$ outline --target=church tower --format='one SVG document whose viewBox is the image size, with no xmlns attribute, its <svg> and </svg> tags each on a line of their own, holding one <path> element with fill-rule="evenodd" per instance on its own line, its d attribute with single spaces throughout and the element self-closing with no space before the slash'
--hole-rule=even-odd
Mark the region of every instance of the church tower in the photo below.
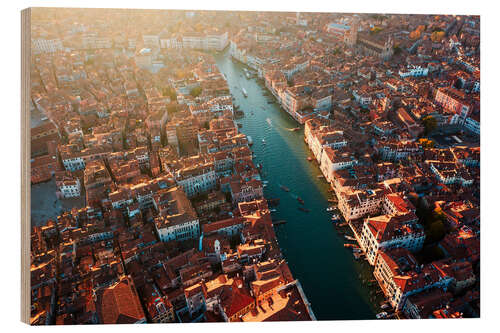
<svg viewBox="0 0 500 333">
<path fill-rule="evenodd" d="M 359 24 L 359 19 L 356 17 L 354 17 L 351 23 L 350 30 L 345 33 L 344 38 L 344 42 L 348 47 L 352 47 L 356 45 L 358 36 Z"/>
<path fill-rule="evenodd" d="M 390 35 L 384 45 L 384 48 L 382 52 L 381 56 L 384 61 L 389 60 L 392 56 L 394 52 L 393 48 L 394 46 L 394 41 L 391 36 Z"/>
</svg>

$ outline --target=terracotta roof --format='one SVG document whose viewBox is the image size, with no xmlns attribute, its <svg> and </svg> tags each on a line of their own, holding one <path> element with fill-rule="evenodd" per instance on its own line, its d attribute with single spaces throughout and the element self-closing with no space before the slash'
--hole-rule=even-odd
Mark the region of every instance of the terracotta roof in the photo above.
<svg viewBox="0 0 500 333">
<path fill-rule="evenodd" d="M 96 307 L 100 323 L 105 324 L 130 324 L 145 320 L 145 316 L 131 278 L 125 277 L 117 283 L 110 287 L 98 290 L 97 295 Z"/>
</svg>

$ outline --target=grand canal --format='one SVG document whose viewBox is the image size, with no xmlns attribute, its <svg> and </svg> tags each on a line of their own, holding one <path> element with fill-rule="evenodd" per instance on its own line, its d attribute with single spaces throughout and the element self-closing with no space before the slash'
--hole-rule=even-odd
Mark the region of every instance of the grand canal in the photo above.
<svg viewBox="0 0 500 333">
<path fill-rule="evenodd" d="M 256 155 L 254 162 L 263 164 L 263 180 L 269 181 L 264 193 L 267 198 L 280 198 L 280 203 L 273 215 L 273 220 L 284 220 L 288 222 L 275 228 L 282 251 L 295 277 L 299 279 L 311 304 L 318 320 L 373 319 L 376 309 L 369 297 L 375 294 L 375 289 L 371 290 L 361 279 L 369 280 L 371 274 L 365 263 L 356 261 L 349 249 L 344 248 L 344 236 L 338 233 L 330 221 L 331 215 L 325 210 L 328 206 L 328 184 L 317 176 L 321 173 L 316 163 L 307 161 L 308 149 L 303 140 L 303 127 L 298 131 L 290 131 L 298 124 L 276 104 L 267 104 L 270 97 L 264 96 L 265 88 L 254 79 L 246 79 L 242 66 L 231 61 L 228 51 L 215 56 L 219 70 L 226 76 L 230 90 L 235 99 L 234 104 L 239 106 L 245 113 L 245 117 L 236 121 L 242 124 L 242 132 L 252 137 L 254 144 L 252 148 Z M 310 209 L 309 213 L 298 210 L 297 197 L 301 197 L 305 203 L 304 207 Z M 280 184 L 288 187 L 290 192 L 282 191 Z M 243 95 L 242 87 L 248 92 L 248 99 Z"/>
</svg>

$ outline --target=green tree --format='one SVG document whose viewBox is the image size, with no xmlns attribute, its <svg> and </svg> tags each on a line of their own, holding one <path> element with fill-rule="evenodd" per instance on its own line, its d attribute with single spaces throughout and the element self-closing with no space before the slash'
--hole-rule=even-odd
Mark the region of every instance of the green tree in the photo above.
<svg viewBox="0 0 500 333">
<path fill-rule="evenodd" d="M 446 229 L 443 222 L 439 219 L 438 219 L 431 223 L 427 233 L 427 237 L 429 238 L 429 241 L 436 242 L 442 239 L 446 233 Z"/>
<path fill-rule="evenodd" d="M 175 89 L 174 89 L 171 87 L 164 87 L 162 90 L 162 95 L 165 96 L 169 97 L 172 100 L 176 100 L 177 96 Z"/>
<path fill-rule="evenodd" d="M 437 125 L 437 121 L 434 117 L 430 116 L 424 117 L 422 121 L 425 129 L 425 135 L 427 135 L 436 129 Z"/>
<path fill-rule="evenodd" d="M 200 87 L 194 87 L 192 90 L 191 88 L 190 95 L 194 97 L 198 97 L 201 93 L 202 92 L 202 88 Z"/>
<path fill-rule="evenodd" d="M 172 103 L 167 106 L 167 111 L 169 115 L 170 115 L 177 112 L 178 110 L 178 105 L 176 103 Z"/>
</svg>

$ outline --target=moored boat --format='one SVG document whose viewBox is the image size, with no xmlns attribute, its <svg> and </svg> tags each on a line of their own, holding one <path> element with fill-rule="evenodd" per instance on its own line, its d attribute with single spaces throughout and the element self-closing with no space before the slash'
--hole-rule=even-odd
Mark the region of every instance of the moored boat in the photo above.
<svg viewBox="0 0 500 333">
<path fill-rule="evenodd" d="M 382 319 L 387 317 L 388 315 L 388 313 L 384 311 L 385 312 L 381 312 L 376 315 L 377 320 L 378 319 Z"/>
<path fill-rule="evenodd" d="M 386 310 L 384 309 L 389 309 L 391 306 L 389 304 L 385 303 L 381 305 L 381 309 Z"/>
<path fill-rule="evenodd" d="M 334 222 L 339 222 L 340 220 L 340 216 L 336 214 L 334 214 L 331 219 L 333 223 Z"/>
</svg>

